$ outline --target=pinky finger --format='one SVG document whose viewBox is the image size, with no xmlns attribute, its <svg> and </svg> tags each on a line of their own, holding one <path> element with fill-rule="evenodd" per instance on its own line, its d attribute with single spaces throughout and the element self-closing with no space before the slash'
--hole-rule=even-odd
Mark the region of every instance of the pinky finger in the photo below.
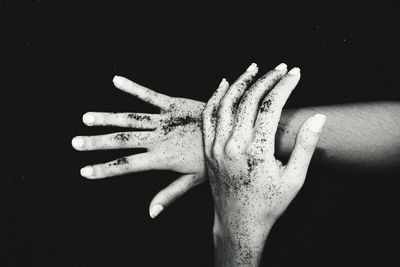
<svg viewBox="0 0 400 267">
<path fill-rule="evenodd" d="M 154 218 L 164 210 L 164 208 L 168 206 L 174 202 L 183 195 L 191 189 L 204 181 L 205 177 L 200 178 L 194 174 L 187 174 L 180 177 L 158 193 L 153 199 L 150 204 L 149 209 L 150 218 Z"/>
<path fill-rule="evenodd" d="M 295 143 L 294 148 L 291 155 L 286 167 L 285 176 L 292 180 L 296 183 L 303 184 L 306 174 L 314 152 L 318 142 L 322 129 L 327 117 L 321 114 L 317 114 L 312 117 L 308 119 L 303 123 L 298 132 Z"/>
</svg>

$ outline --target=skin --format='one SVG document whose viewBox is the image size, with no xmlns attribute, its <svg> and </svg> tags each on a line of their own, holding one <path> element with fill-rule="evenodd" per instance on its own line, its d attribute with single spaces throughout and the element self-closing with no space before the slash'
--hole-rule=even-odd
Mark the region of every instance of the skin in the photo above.
<svg viewBox="0 0 400 267">
<path fill-rule="evenodd" d="M 246 90 L 257 71 L 257 67 L 250 67 L 230 88 L 227 82 L 223 81 L 208 103 L 203 112 L 203 133 L 207 166 L 215 209 L 214 229 L 215 259 L 216 266 L 258 266 L 267 236 L 276 219 L 281 215 L 303 185 L 309 164 L 325 120 L 325 115 L 316 115 L 308 119 L 301 127 L 297 136 L 297 140 L 288 164 L 284 166 L 274 155 L 275 137 L 282 108 L 290 94 L 300 79 L 300 73 L 297 67 L 286 75 L 286 68 L 275 69 L 262 77 Z"/>
<path fill-rule="evenodd" d="M 114 160 L 110 162 L 88 166 L 81 169 L 81 175 L 89 179 L 99 179 L 119 175 L 149 170 L 172 170 L 182 174 L 172 183 L 154 197 L 151 206 L 150 214 L 152 218 L 162 211 L 163 207 L 167 206 L 193 187 L 206 180 L 204 160 L 204 154 L 193 148 L 203 148 L 201 128 L 201 114 L 204 108 L 204 103 L 188 99 L 170 97 L 153 91 L 137 84 L 125 78 L 116 76 L 113 81 L 117 88 L 160 108 L 160 114 L 87 112 L 83 117 L 83 122 L 89 126 L 113 126 L 137 129 L 141 131 L 129 131 L 96 136 L 77 136 L 72 141 L 73 147 L 80 151 L 138 148 L 147 148 L 146 152 Z M 154 206 L 160 202 L 163 206 Z"/>
<path fill-rule="evenodd" d="M 142 171 L 162 169 L 173 170 L 182 174 L 177 180 L 157 194 L 150 203 L 150 215 L 155 218 L 162 210 L 198 184 L 207 180 L 205 173 L 205 160 L 201 129 L 201 114 L 204 108 L 204 103 L 188 99 L 171 97 L 156 92 L 135 83 L 125 78 L 116 76 L 113 83 L 117 88 L 156 106 L 160 107 L 160 114 L 114 113 L 89 112 L 83 116 L 83 120 L 87 126 L 117 126 L 134 128 L 126 135 L 102 135 L 94 137 L 81 136 L 73 139 L 72 144 L 76 150 L 94 150 L 144 147 L 149 150 L 145 153 L 135 155 L 108 163 L 93 165 L 93 171 L 88 173 L 84 167 L 80 173 L 86 178 L 95 179 Z M 319 143 L 314 159 L 316 163 L 334 167 L 336 171 L 379 171 L 398 170 L 400 165 L 400 108 L 400 104 L 396 102 L 381 101 L 377 102 L 308 107 L 282 110 L 276 137 L 275 155 L 282 160 L 287 160 L 294 145 L 297 131 L 304 120 L 316 113 L 322 113 L 329 117 Z M 86 119 L 91 114 L 92 120 Z"/>
</svg>

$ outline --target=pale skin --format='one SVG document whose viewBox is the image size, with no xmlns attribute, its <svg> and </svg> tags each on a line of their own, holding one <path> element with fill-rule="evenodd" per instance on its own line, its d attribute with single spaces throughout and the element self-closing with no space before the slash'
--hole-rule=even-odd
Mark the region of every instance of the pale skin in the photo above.
<svg viewBox="0 0 400 267">
<path fill-rule="evenodd" d="M 114 149 L 147 148 L 146 152 L 122 158 L 109 162 L 85 167 L 81 169 L 81 175 L 90 179 L 99 179 L 129 173 L 151 170 L 172 170 L 182 174 L 179 178 L 157 194 L 152 201 L 150 215 L 153 217 L 160 213 L 163 209 L 190 189 L 206 180 L 201 125 L 201 114 L 204 108 L 205 104 L 201 102 L 188 99 L 170 97 L 150 90 L 122 77 L 116 76 L 113 81 L 117 88 L 160 108 L 160 114 L 87 112 L 83 117 L 83 122 L 89 126 L 113 126 L 140 129 L 141 131 L 122 132 L 96 136 L 77 136 L 71 141 L 74 148 L 81 151 Z"/>
<path fill-rule="evenodd" d="M 161 114 L 136 114 L 89 112 L 83 116 L 84 123 L 89 126 L 113 126 L 132 127 L 132 131 L 115 139 L 115 135 L 102 135 L 95 137 L 75 137 L 72 142 L 75 149 L 80 150 L 90 150 L 115 149 L 141 147 L 147 148 L 148 152 L 128 157 L 128 161 L 122 160 L 90 166 L 94 168 L 83 168 L 81 174 L 86 178 L 95 179 L 142 171 L 162 169 L 178 171 L 181 175 L 177 180 L 157 194 L 150 203 L 150 215 L 155 218 L 161 211 L 195 186 L 207 180 L 205 173 L 205 165 L 201 126 L 201 114 L 205 104 L 201 102 L 188 99 L 171 97 L 156 92 L 131 81 L 125 78 L 116 76 L 113 83 L 117 88 L 156 106 L 160 107 Z M 321 113 L 329 117 L 317 148 L 318 152 L 314 157 L 314 162 L 328 165 L 339 165 L 341 170 L 361 170 L 396 169 L 400 164 L 400 104 L 396 102 L 371 102 L 367 103 L 348 104 L 332 106 L 318 106 L 283 110 L 277 132 L 275 154 L 278 158 L 287 159 L 294 144 L 297 131 L 304 120 L 316 113 Z M 146 129 L 146 134 L 133 129 Z M 139 138 L 144 140 L 138 144 Z M 141 118 L 148 116 L 149 120 Z"/>
<path fill-rule="evenodd" d="M 273 224 L 284 211 L 303 185 L 309 164 L 325 121 L 325 116 L 318 114 L 306 120 L 298 132 L 294 148 L 287 165 L 284 165 L 274 157 L 275 137 L 283 105 L 300 79 L 300 71 L 297 67 L 288 72 L 281 65 L 266 74 L 248 88 L 257 72 L 257 68 L 253 65 L 229 87 L 228 83 L 224 80 L 208 102 L 203 112 L 203 134 L 207 167 L 215 209 L 214 227 L 215 261 L 215 266 L 258 266 L 267 236 Z"/>
</svg>

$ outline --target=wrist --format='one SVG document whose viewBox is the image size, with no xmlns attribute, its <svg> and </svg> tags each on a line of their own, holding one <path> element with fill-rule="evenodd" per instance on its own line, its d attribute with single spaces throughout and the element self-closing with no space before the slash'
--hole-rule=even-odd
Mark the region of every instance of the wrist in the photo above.
<svg viewBox="0 0 400 267">
<path fill-rule="evenodd" d="M 261 224 L 250 224 L 246 222 L 240 223 L 241 224 L 222 223 L 221 224 L 217 218 L 214 220 L 213 235 L 215 251 L 215 266 L 258 266 L 259 262 L 260 262 L 264 246 L 268 235 L 273 224 L 272 220 Z"/>
<path fill-rule="evenodd" d="M 260 240 L 266 239 L 270 230 L 275 222 L 277 218 L 271 217 L 267 218 L 264 220 L 257 220 L 249 216 L 245 218 L 248 220 L 239 220 L 235 217 L 231 220 L 223 218 L 221 219 L 215 211 L 213 230 L 213 235 L 223 238 L 228 238 L 235 239 L 239 234 L 248 236 L 256 240 Z"/>
<path fill-rule="evenodd" d="M 250 245 L 252 244 L 254 245 L 263 244 L 266 240 L 271 229 L 274 223 L 268 223 L 261 225 L 257 226 L 253 225 L 239 225 L 235 227 L 222 227 L 214 222 L 213 231 L 213 235 L 214 239 L 222 239 L 229 240 L 234 243 L 246 243 Z"/>
</svg>

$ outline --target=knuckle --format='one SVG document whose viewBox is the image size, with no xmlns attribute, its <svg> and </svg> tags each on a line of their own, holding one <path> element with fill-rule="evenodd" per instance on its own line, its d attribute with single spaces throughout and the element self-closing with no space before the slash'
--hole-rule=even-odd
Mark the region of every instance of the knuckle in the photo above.
<svg viewBox="0 0 400 267">
<path fill-rule="evenodd" d="M 225 150 L 224 148 L 226 154 L 231 157 L 234 157 L 238 155 L 242 152 L 243 152 L 243 147 L 240 143 L 233 139 L 230 139 L 225 146 Z"/>
</svg>

